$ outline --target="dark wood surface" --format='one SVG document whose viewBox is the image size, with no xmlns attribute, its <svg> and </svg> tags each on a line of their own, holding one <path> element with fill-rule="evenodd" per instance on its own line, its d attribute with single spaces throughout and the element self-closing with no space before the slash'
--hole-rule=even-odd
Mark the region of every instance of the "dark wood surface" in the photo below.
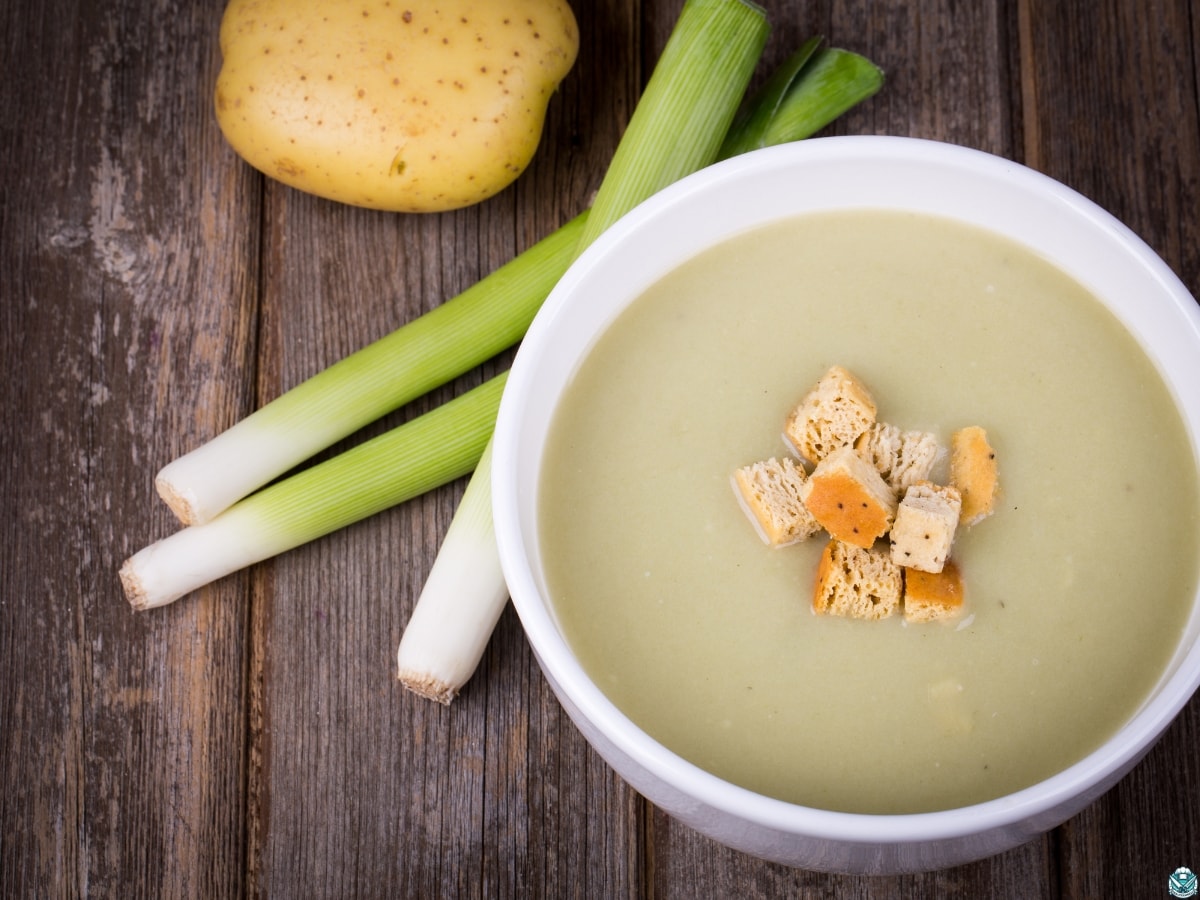
<svg viewBox="0 0 1200 900">
<path fill-rule="evenodd" d="M 0 897 L 244 897 L 1161 897 L 1176 866 L 1200 869 L 1200 699 L 1195 699 L 1139 767 L 1106 797 L 1041 839 L 995 858 L 949 871 L 894 878 L 831 877 L 765 863 L 723 848 L 667 818 L 624 785 L 583 741 L 547 689 L 511 609 L 505 613 L 475 680 L 449 709 L 406 695 L 393 678 L 395 647 L 462 489 L 461 482 L 149 613 L 131 613 L 115 575 L 122 559 L 175 527 L 151 486 L 156 469 L 295 383 L 463 289 L 585 207 L 680 7 L 680 2 L 577 1 L 582 55 L 553 103 L 538 158 L 513 188 L 475 208 L 440 215 L 392 215 L 338 206 L 265 181 L 226 148 L 211 110 L 221 3 L 50 0 L 4 4 L 0 19 L 0 349 L 0 497 Z M 829 130 L 932 137 L 997 153 L 1049 173 L 1110 209 L 1155 248 L 1195 294 L 1200 291 L 1200 10 L 1189 0 L 765 0 L 774 26 L 766 61 L 775 62 L 813 33 L 870 56 L 888 72 L 884 91 Z M 390 419 L 398 422 L 505 366 L 505 357 Z"/>
</svg>

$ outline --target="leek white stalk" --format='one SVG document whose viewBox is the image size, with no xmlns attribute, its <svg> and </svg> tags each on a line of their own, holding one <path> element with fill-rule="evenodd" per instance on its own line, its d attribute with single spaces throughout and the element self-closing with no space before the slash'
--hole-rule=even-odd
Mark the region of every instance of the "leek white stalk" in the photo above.
<svg viewBox="0 0 1200 900">
<path fill-rule="evenodd" d="M 577 247 L 578 254 L 627 211 L 669 184 L 715 161 L 766 42 L 768 27 L 762 9 L 743 0 L 688 0 L 626 129 L 600 187 Z M 418 693 L 448 704 L 471 676 L 507 599 L 492 520 L 489 464 L 475 470 L 404 633 L 397 656 L 399 680 Z M 483 457 L 490 460 L 490 443 Z"/>
<path fill-rule="evenodd" d="M 421 696 L 448 705 L 476 669 L 508 598 L 498 553 L 488 493 L 490 489 L 491 451 L 489 443 L 470 481 L 425 584 L 422 597 L 426 599 L 416 605 L 397 651 L 397 675 L 405 687 Z"/>
<path fill-rule="evenodd" d="M 172 461 L 156 475 L 156 489 L 184 525 L 205 523 L 234 503 L 329 446 L 410 401 L 464 373 L 518 342 L 545 298 L 571 262 L 587 217 L 584 213 L 452 299 L 304 381 L 200 447 Z"/>
<path fill-rule="evenodd" d="M 217 579 L 337 530 L 469 473 L 475 468 L 489 442 L 507 372 L 431 411 L 351 449 L 256 492 L 208 522 L 184 528 L 134 554 L 123 565 L 119 574 L 130 604 L 140 610 L 165 605 Z"/>
</svg>

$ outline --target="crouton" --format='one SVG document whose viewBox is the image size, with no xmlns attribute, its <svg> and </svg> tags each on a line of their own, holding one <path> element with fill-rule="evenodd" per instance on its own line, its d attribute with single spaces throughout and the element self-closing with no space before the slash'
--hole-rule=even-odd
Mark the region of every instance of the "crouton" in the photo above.
<svg viewBox="0 0 1200 900">
<path fill-rule="evenodd" d="M 900 495 L 912 484 L 929 479 L 935 465 L 944 452 L 934 434 L 917 430 L 905 431 L 894 425 L 876 422 L 856 440 L 855 447 L 862 456 L 874 465 L 889 485 Z"/>
<path fill-rule="evenodd" d="M 851 444 L 875 421 L 876 405 L 867 387 L 847 370 L 835 365 L 825 373 L 792 411 L 785 422 L 784 435 L 800 455 L 815 465 L 835 450 Z"/>
<path fill-rule="evenodd" d="M 938 486 L 924 480 L 908 488 L 898 506 L 890 535 L 892 559 L 899 565 L 931 573 L 939 573 L 949 557 L 961 510 L 961 499 L 958 490 L 951 486 Z"/>
<path fill-rule="evenodd" d="M 923 623 L 948 620 L 957 617 L 963 610 L 963 585 L 960 572 L 953 561 L 948 561 L 939 573 L 931 573 L 909 568 L 903 569 L 904 581 L 903 602 L 905 620 L 910 623 Z"/>
<path fill-rule="evenodd" d="M 806 539 L 820 530 L 820 526 L 804 505 L 800 497 L 800 490 L 808 478 L 804 467 L 786 456 L 782 459 L 771 458 L 737 469 L 733 475 L 735 491 L 744 510 L 765 542 L 776 547 L 792 544 Z"/>
<path fill-rule="evenodd" d="M 897 505 L 896 495 L 873 466 L 856 453 L 852 446 L 845 446 L 826 457 L 808 478 L 801 490 L 801 496 L 810 513 L 833 538 L 864 548 L 869 548 L 891 528 Z"/>
<path fill-rule="evenodd" d="M 887 618 L 898 611 L 901 603 L 903 580 L 901 568 L 893 563 L 886 551 L 881 549 L 865 549 L 831 539 L 823 550 L 816 577 L 812 606 L 814 613 L 872 620 Z"/>
<path fill-rule="evenodd" d="M 964 525 L 973 525 L 994 513 L 999 492 L 998 470 L 995 453 L 988 441 L 985 429 L 978 426 L 970 426 L 954 432 L 951 439 L 950 482 L 960 492 L 962 503 L 960 519 Z"/>
</svg>

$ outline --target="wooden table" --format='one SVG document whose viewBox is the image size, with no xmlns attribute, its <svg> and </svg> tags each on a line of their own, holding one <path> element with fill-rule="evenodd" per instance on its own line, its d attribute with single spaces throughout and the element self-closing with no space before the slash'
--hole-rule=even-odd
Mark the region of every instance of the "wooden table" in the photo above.
<svg viewBox="0 0 1200 900">
<path fill-rule="evenodd" d="M 463 289 L 586 207 L 679 9 L 681 2 L 576 2 L 584 48 L 553 104 L 537 160 L 513 188 L 473 209 L 431 216 L 382 214 L 323 202 L 263 179 L 225 146 L 211 104 L 222 3 L 49 2 L 4 4 L 0 187 L 0 340 L 3 352 L 0 656 L 0 897 L 282 897 L 1161 897 L 1176 866 L 1200 867 L 1200 698 L 1195 699 L 1140 766 L 1105 798 L 1043 838 L 995 858 L 949 871 L 894 878 L 834 877 L 771 865 L 726 849 L 674 822 L 626 787 L 585 743 L 548 691 L 511 609 L 505 613 L 475 680 L 449 709 L 407 695 L 393 678 L 395 647 L 464 485 L 460 482 L 146 614 L 131 612 L 115 576 L 122 559 L 176 527 L 151 486 L 155 470 L 306 377 Z M 1157 250 L 1195 294 L 1200 292 L 1200 11 L 1191 0 L 765 0 L 775 26 L 765 61 L 772 64 L 813 33 L 874 58 L 889 74 L 884 91 L 831 127 L 830 133 L 914 135 L 982 148 L 1049 173 L 1110 209 Z M 507 366 L 506 356 L 389 418 L 400 422 Z"/>
</svg>

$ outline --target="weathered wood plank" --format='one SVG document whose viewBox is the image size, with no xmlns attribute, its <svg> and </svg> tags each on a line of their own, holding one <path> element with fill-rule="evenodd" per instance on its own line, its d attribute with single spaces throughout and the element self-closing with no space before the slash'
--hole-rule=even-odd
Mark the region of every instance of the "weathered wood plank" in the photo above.
<svg viewBox="0 0 1200 900">
<path fill-rule="evenodd" d="M 261 706 L 263 766 L 251 791 L 264 798 L 256 825 L 255 890 L 269 896 L 343 896 L 358 889 L 399 896 L 567 896 L 603 885 L 607 896 L 624 894 L 637 876 L 626 838 L 632 793 L 614 778 L 568 723 L 536 671 L 515 618 L 509 612 L 479 677 L 449 710 L 405 694 L 394 678 L 394 654 L 403 628 L 465 485 L 461 482 L 273 562 L 253 634 L 263 664 Z M 271 185 L 267 193 L 260 400 L 264 400 L 459 292 L 586 207 L 640 87 L 636 65 L 629 65 L 636 4 L 577 8 L 581 25 L 590 36 L 571 79 L 554 99 L 537 159 L 516 185 L 478 207 L 439 215 L 399 216 L 350 210 Z M 430 407 L 507 365 L 507 356 L 387 419 L 391 425 Z"/>
<path fill-rule="evenodd" d="M 927 3 L 897 2 L 883 4 L 848 0 L 828 4 L 827 25 L 830 42 L 862 53 L 885 69 L 886 84 L 879 94 L 834 124 L 834 132 L 896 135 L 944 141 L 1002 155 L 1012 155 L 1017 114 L 1013 108 L 1009 73 L 1011 62 L 1010 5 L 1002 2 L 963 3 L 949 0 Z"/>
<path fill-rule="evenodd" d="M 1057 896 L 1052 875 L 1052 861 L 1040 840 L 979 863 L 930 873 L 887 877 L 861 877 L 811 872 L 756 860 L 688 831 L 655 810 L 654 869 L 657 886 L 653 896 L 735 896 L 752 900 L 786 897 L 889 898 L 982 896 L 991 897 L 1053 898 Z"/>
<path fill-rule="evenodd" d="M 120 894 L 129 884 L 160 897 L 238 896 L 244 876 L 245 623 L 244 578 L 205 593 L 193 602 L 152 616 L 135 616 L 121 594 L 115 571 L 123 557 L 175 527 L 151 487 L 154 470 L 194 440 L 246 412 L 254 350 L 252 293 L 257 226 L 255 194 L 222 150 L 207 101 L 215 57 L 211 39 L 218 8 L 58 2 L 6 5 L 2 18 L 5 88 L 0 95 L 4 179 L 0 252 L 4 402 L 0 406 L 4 465 L 0 631 L 0 757 L 4 780 L 0 811 L 0 894 L 7 896 L 103 896 Z"/>
</svg>

